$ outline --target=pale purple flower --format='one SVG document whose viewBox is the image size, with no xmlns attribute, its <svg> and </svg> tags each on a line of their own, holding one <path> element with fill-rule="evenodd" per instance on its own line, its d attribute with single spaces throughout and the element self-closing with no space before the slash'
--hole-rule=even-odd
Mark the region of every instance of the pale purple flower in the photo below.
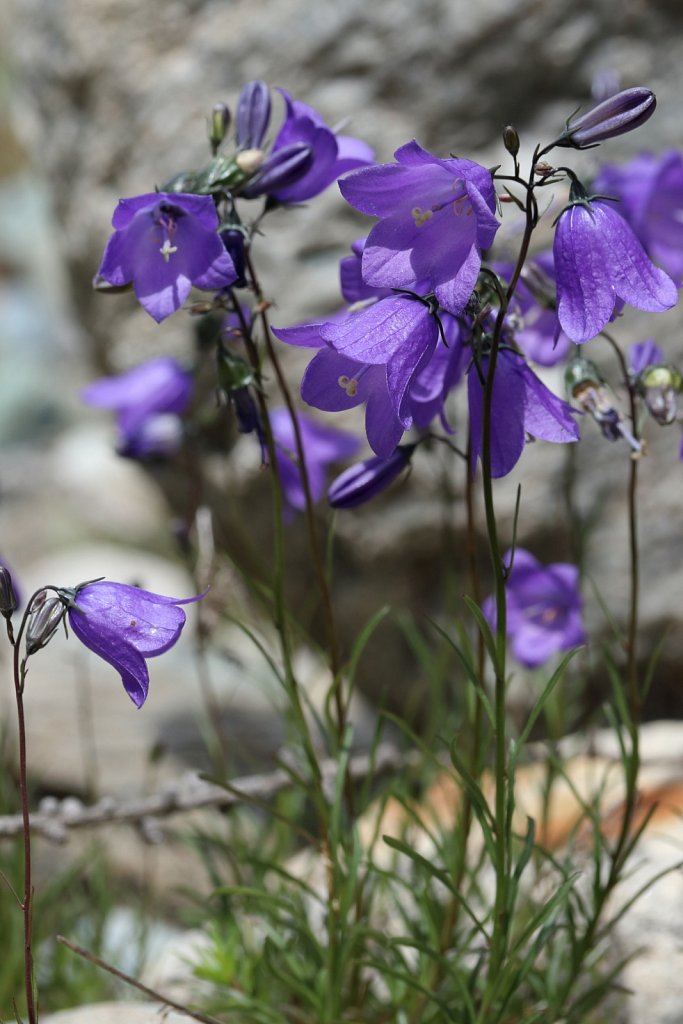
<svg viewBox="0 0 683 1024">
<path fill-rule="evenodd" d="M 558 218 L 553 249 L 557 284 L 558 316 L 562 329 L 576 343 L 584 342 L 596 336 L 609 322 L 618 298 L 641 310 L 660 312 L 671 308 L 677 301 L 677 288 L 666 273 L 653 265 L 628 224 L 610 202 L 585 198 L 568 206 Z"/>
<path fill-rule="evenodd" d="M 532 371 L 519 354 L 502 348 L 498 355 L 492 398 L 491 423 L 491 470 L 493 478 L 505 476 L 514 468 L 524 449 L 527 434 L 543 440 L 559 443 L 578 441 L 580 435 L 571 406 L 553 394 Z M 468 389 L 471 436 L 471 453 L 473 465 L 482 452 L 484 391 L 477 367 L 473 363 L 468 376 Z M 480 369 L 485 378 L 488 367 L 488 359 L 482 359 Z"/>
<path fill-rule="evenodd" d="M 381 218 L 369 234 L 363 255 L 363 278 L 373 287 L 415 289 L 418 283 L 426 281 L 444 308 L 457 315 L 465 309 L 476 284 L 481 265 L 481 250 L 490 247 L 499 225 L 495 217 L 495 194 L 490 171 L 469 160 L 437 158 L 412 141 L 395 152 L 396 162 L 358 170 L 340 182 L 341 192 L 352 206 L 364 213 Z"/>
<path fill-rule="evenodd" d="M 357 453 L 361 443 L 358 438 L 345 431 L 319 423 L 300 411 L 297 418 L 305 459 L 305 463 L 312 500 L 318 502 L 325 492 L 327 468 L 330 464 L 348 459 Z M 276 456 L 279 474 L 285 500 L 290 509 L 300 511 L 306 507 L 305 492 L 297 455 L 296 439 L 291 416 L 288 409 L 283 407 L 270 412 L 270 421 L 276 448 Z"/>
<path fill-rule="evenodd" d="M 515 548 L 511 574 L 506 585 L 507 611 L 507 635 L 510 640 L 512 653 L 523 666 L 534 669 L 540 667 L 557 652 L 569 650 L 586 642 L 586 636 L 582 621 L 582 603 L 579 587 L 579 575 L 577 567 L 568 563 L 554 563 L 544 566 L 531 554 L 523 548 Z M 495 629 L 496 611 L 494 598 L 487 598 L 482 610 L 491 625 Z M 510 565 L 510 552 L 504 558 L 505 564 Z"/>
<path fill-rule="evenodd" d="M 193 375 L 171 357 L 158 357 L 117 376 L 101 378 L 88 386 L 80 393 L 82 398 L 87 404 L 116 411 L 119 434 L 118 450 L 120 454 L 134 458 L 171 455 L 179 450 L 182 439 L 182 424 L 179 417 L 188 406 L 193 390 Z"/>
<path fill-rule="evenodd" d="M 649 256 L 679 283 L 683 278 L 683 154 L 674 149 L 657 156 L 647 153 L 639 155 L 623 166 L 607 165 L 602 168 L 594 184 L 595 192 L 612 196 L 620 200 L 619 210 L 630 224 Z"/>
<path fill-rule="evenodd" d="M 120 673 L 126 692 L 137 707 L 141 707 L 148 695 L 149 677 L 146 659 L 162 654 L 176 643 L 186 622 L 185 611 L 179 606 L 197 601 L 202 595 L 184 599 L 170 598 L 120 583 L 97 581 L 60 595 L 67 605 L 69 623 L 74 633 L 89 649 L 109 663 Z"/>
<path fill-rule="evenodd" d="M 567 123 L 565 130 L 554 145 L 582 149 L 631 131 L 643 124 L 652 116 L 656 107 L 656 97 L 649 89 L 642 87 L 634 87 L 612 95 L 584 114 L 572 117 Z"/>
<path fill-rule="evenodd" d="M 217 233 L 218 219 L 213 199 L 209 196 L 180 193 L 150 193 L 118 201 L 112 220 L 115 230 L 108 240 L 98 275 L 113 286 L 123 286 L 132 282 L 135 293 L 143 308 L 159 323 L 183 305 L 193 285 L 201 289 L 216 290 L 232 285 L 237 277 L 232 260 Z"/>
</svg>

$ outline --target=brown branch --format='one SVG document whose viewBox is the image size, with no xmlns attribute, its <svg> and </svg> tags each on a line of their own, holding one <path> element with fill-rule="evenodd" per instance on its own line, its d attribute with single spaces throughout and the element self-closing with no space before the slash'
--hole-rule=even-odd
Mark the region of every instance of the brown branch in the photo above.
<svg viewBox="0 0 683 1024">
<path fill-rule="evenodd" d="M 208 807 L 228 808 L 254 800 L 267 800 L 296 784 L 291 775 L 282 768 L 271 772 L 241 777 L 229 783 L 229 788 L 209 783 L 195 776 L 181 780 L 174 786 L 152 795 L 131 800 L 118 801 L 111 797 L 104 797 L 92 806 L 84 805 L 71 797 L 55 804 L 54 809 L 40 809 L 31 815 L 31 831 L 52 842 L 65 843 L 70 830 L 110 824 L 132 823 L 144 826 L 157 818 L 188 812 Z M 351 781 L 362 781 L 373 771 L 373 776 L 381 776 L 420 763 L 418 751 L 403 752 L 391 744 L 385 742 L 377 747 L 374 754 L 358 754 L 349 760 L 348 774 Z M 0 840 L 15 837 L 23 832 L 22 815 L 0 816 Z M 338 763 L 334 758 L 319 763 L 323 782 L 333 782 L 338 770 Z"/>
</svg>

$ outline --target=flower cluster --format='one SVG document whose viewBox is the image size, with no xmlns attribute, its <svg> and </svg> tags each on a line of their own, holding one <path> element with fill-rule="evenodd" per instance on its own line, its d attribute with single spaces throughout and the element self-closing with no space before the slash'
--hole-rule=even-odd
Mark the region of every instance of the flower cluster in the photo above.
<svg viewBox="0 0 683 1024">
<path fill-rule="evenodd" d="M 366 144 L 328 128 L 318 112 L 279 89 L 285 116 L 269 143 L 273 96 L 264 82 L 253 81 L 241 90 L 234 120 L 224 103 L 213 108 L 209 132 L 212 159 L 204 167 L 173 177 L 162 190 L 119 202 L 98 278 L 116 289 L 131 284 L 143 307 L 159 322 L 183 305 L 193 286 L 214 294 L 194 312 L 220 312 L 225 326 L 217 342 L 218 394 L 234 410 L 239 431 L 257 436 L 265 463 L 269 443 L 254 326 L 264 303 L 251 308 L 236 297 L 236 288 L 260 293 L 249 255 L 256 228 L 274 207 L 307 201 L 337 180 L 348 204 L 376 220 L 340 264 L 343 309 L 325 318 L 272 331 L 281 342 L 313 351 L 300 385 L 302 401 L 326 414 L 364 407 L 366 436 L 373 455 L 341 473 L 328 492 L 331 506 L 351 509 L 368 501 L 402 476 L 422 444 L 441 439 L 468 459 L 473 474 L 480 459 L 490 477 L 504 477 L 516 467 L 530 438 L 563 444 L 579 440 L 578 416 L 588 413 L 608 440 L 625 440 L 635 456 L 644 452 L 634 415 L 624 414 L 596 364 L 574 348 L 594 339 L 629 306 L 658 313 L 674 306 L 683 265 L 680 210 L 683 206 L 683 156 L 641 157 L 624 168 L 607 167 L 588 190 L 570 167 L 555 167 L 543 160 L 555 147 L 581 150 L 642 126 L 656 109 L 655 95 L 641 86 L 615 94 L 581 115 L 572 116 L 552 143 L 536 150 L 528 179 L 521 177 L 519 135 L 511 125 L 504 130 L 504 144 L 515 165 L 511 176 L 468 159 L 436 156 L 413 140 L 397 150 L 393 162 L 376 165 Z M 118 379 L 98 381 L 84 392 L 84 400 L 117 412 L 121 453 L 140 458 L 176 451 L 192 387 L 191 376 L 172 360 L 160 358 Z M 278 473 L 290 513 L 323 496 L 327 465 L 357 453 L 357 439 L 303 415 L 276 409 L 269 414 Z M 653 347 L 633 352 L 626 385 L 659 424 L 674 422 L 683 376 Z M 569 185 L 567 203 L 556 218 L 552 247 L 526 258 L 540 214 L 539 190 L 564 181 Z M 495 259 L 494 247 L 506 200 L 526 210 L 526 233 L 518 263 Z M 551 368 L 564 361 L 568 402 L 553 392 L 537 367 Z M 524 579 L 539 581 L 540 569 L 520 551 L 510 602 Z M 240 203 L 263 199 L 259 216 L 249 224 L 240 213 Z M 451 399 L 459 385 L 466 384 L 467 429 L 457 422 L 464 405 Z M 570 584 L 568 572 L 560 567 L 552 578 Z M 525 604 L 524 621 L 538 623 Z M 299 461 L 306 458 L 307 489 Z M 553 644 L 537 642 L 544 656 Z"/>
</svg>

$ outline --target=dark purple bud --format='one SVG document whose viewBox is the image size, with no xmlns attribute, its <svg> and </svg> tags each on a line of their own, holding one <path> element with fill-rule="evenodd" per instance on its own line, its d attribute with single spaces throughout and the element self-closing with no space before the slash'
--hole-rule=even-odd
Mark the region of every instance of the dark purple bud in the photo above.
<svg viewBox="0 0 683 1024">
<path fill-rule="evenodd" d="M 409 464 L 416 445 L 401 445 L 387 458 L 374 457 L 357 464 L 347 469 L 334 480 L 328 491 L 328 502 L 334 508 L 350 509 L 367 502 L 387 488 Z"/>
<path fill-rule="evenodd" d="M 11 575 L 8 569 L 4 566 L 0 566 L 0 614 L 8 620 L 10 619 L 18 604 L 18 600 L 15 592 Z"/>
<path fill-rule="evenodd" d="M 237 228 L 226 228 L 220 231 L 220 235 L 225 247 L 233 262 L 237 278 L 233 284 L 233 287 L 246 287 L 247 283 L 246 276 L 246 268 L 245 237 L 243 232 Z"/>
<path fill-rule="evenodd" d="M 225 103 L 218 103 L 213 106 L 209 127 L 209 140 L 212 148 L 212 152 L 215 154 L 226 136 L 231 120 L 230 110 Z"/>
<path fill-rule="evenodd" d="M 507 125 L 503 130 L 503 142 L 506 149 L 513 157 L 516 157 L 520 148 L 520 140 L 519 135 L 515 127 L 511 125 Z"/>
<path fill-rule="evenodd" d="M 262 81 L 253 81 L 246 84 L 240 94 L 237 107 L 235 132 L 238 149 L 260 148 L 269 124 L 271 108 L 270 93 L 267 85 Z"/>
<path fill-rule="evenodd" d="M 42 591 L 34 598 L 28 621 L 26 633 L 26 655 L 30 656 L 47 645 L 63 619 L 66 607 L 59 597 L 48 597 L 48 591 Z"/>
<path fill-rule="evenodd" d="M 567 122 L 566 128 L 554 145 L 582 149 L 633 130 L 647 121 L 654 112 L 656 105 L 656 96 L 649 90 L 641 86 L 622 91 L 608 98 L 586 113 Z"/>
<path fill-rule="evenodd" d="M 246 198 L 256 198 L 263 195 L 275 192 L 291 185 L 307 174 L 313 164 L 314 154 L 313 148 L 306 143 L 298 142 L 281 148 L 275 153 L 268 157 L 248 184 L 240 190 L 240 195 Z"/>
</svg>

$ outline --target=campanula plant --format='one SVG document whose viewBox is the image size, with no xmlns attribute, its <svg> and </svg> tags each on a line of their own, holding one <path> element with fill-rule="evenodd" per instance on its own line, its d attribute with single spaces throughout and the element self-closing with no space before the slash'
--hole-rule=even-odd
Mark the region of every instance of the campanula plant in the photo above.
<svg viewBox="0 0 683 1024">
<path fill-rule="evenodd" d="M 233 544 L 231 558 L 272 621 L 278 650 L 270 651 L 251 622 L 242 623 L 281 685 L 291 726 L 281 768 L 307 810 L 274 816 L 312 846 L 310 869 L 268 860 L 269 843 L 240 865 L 240 884 L 221 883 L 215 942 L 227 944 L 209 969 L 221 1011 L 240 1020 L 335 1024 L 339 1021 L 492 1024 L 513 1020 L 581 1023 L 612 982 L 593 983 L 600 944 L 620 914 L 610 909 L 637 837 L 639 726 L 646 686 L 639 669 L 638 474 L 648 417 L 663 427 L 676 422 L 683 376 L 652 339 L 625 353 L 617 336 L 630 307 L 661 314 L 677 302 L 675 272 L 677 163 L 645 159 L 646 177 L 612 170 L 589 190 L 563 159 L 643 126 L 655 111 L 655 96 L 643 86 L 624 91 L 568 121 L 521 166 L 519 133 L 509 124 L 502 134 L 507 164 L 491 169 L 471 159 L 431 153 L 414 140 L 396 150 L 394 162 L 375 164 L 367 144 L 332 130 L 314 108 L 257 80 L 243 87 L 234 112 L 217 102 L 208 121 L 210 157 L 151 192 L 119 202 L 97 280 L 111 291 L 131 285 L 143 308 L 159 323 L 188 303 L 195 339 L 192 373 L 163 353 L 118 378 L 97 381 L 83 392 L 84 401 L 116 413 L 120 452 L 138 458 L 165 450 L 158 433 L 169 417 L 192 438 L 184 551 L 192 562 L 218 566 L 230 548 L 219 532 L 207 539 L 205 501 L 232 500 L 203 488 L 237 443 L 272 482 L 272 551 L 263 552 L 264 576 L 252 579 Z M 360 654 L 385 612 L 379 612 L 350 642 L 338 619 L 333 526 L 341 520 L 362 558 L 366 506 L 382 495 L 382 516 L 409 481 L 421 491 L 421 459 L 436 449 L 445 455 L 444 520 L 456 520 L 462 491 L 463 544 L 447 554 L 462 570 L 462 616 L 438 609 L 432 624 L 448 655 L 419 638 L 424 662 L 447 664 L 458 723 L 436 709 L 440 732 L 424 741 L 400 713 L 392 719 L 438 773 L 457 785 L 447 820 L 426 821 L 402 791 L 396 804 L 410 821 L 398 837 L 362 816 L 368 796 L 351 767 L 351 704 Z M 594 645 L 597 630 L 584 611 L 581 567 L 563 559 L 542 562 L 518 541 L 525 510 L 524 475 L 530 441 L 553 444 L 557 458 L 591 431 L 623 461 L 628 526 L 629 608 L 608 668 L 618 697 L 611 712 L 623 757 L 625 807 L 608 845 L 601 834 L 599 808 L 587 807 L 583 822 L 592 850 L 580 882 L 569 851 L 545 851 L 536 821 L 518 824 L 515 789 L 527 739 L 579 648 Z M 21 724 L 27 660 L 46 647 L 62 624 L 119 673 L 128 697 L 140 708 L 148 695 L 148 662 L 178 641 L 192 597 L 176 599 L 102 580 L 42 591 L 32 597 L 15 641 L 11 623 L 14 608 L 0 571 L 0 603 L 15 650 L 17 708 Z M 270 326 L 271 297 L 259 278 L 258 247 L 272 211 L 311 200 L 338 179 L 342 196 L 357 211 L 375 219 L 340 263 L 340 309 L 303 324 Z M 521 722 L 510 714 L 510 674 L 549 672 Z M 296 653 L 314 645 L 324 664 L 325 696 L 317 708 L 301 682 Z M 291 537 L 297 578 L 318 620 L 314 639 L 306 636 L 301 610 L 289 604 L 288 545 Z M 22 905 L 26 926 L 25 983 L 29 1024 L 36 1022 L 30 937 L 30 855 Z M 533 251 L 550 190 L 560 195 L 552 248 Z M 499 480 L 513 472 L 523 480 L 512 519 L 499 515 Z M 312 358 L 294 388 L 287 372 L 291 347 L 311 349 Z M 517 217 L 516 252 L 496 252 L 502 218 Z M 25 841 L 30 852 L 25 745 L 20 754 Z M 617 366 L 617 379 L 601 367 L 601 348 Z M 284 109 L 279 127 L 271 130 L 274 98 Z M 366 437 L 349 431 L 364 408 Z M 330 466 L 354 459 L 330 484 Z M 213 373 L 214 388 L 195 386 Z M 192 423 L 180 424 L 192 402 Z M 303 531 L 306 555 L 295 545 Z"/>
</svg>

